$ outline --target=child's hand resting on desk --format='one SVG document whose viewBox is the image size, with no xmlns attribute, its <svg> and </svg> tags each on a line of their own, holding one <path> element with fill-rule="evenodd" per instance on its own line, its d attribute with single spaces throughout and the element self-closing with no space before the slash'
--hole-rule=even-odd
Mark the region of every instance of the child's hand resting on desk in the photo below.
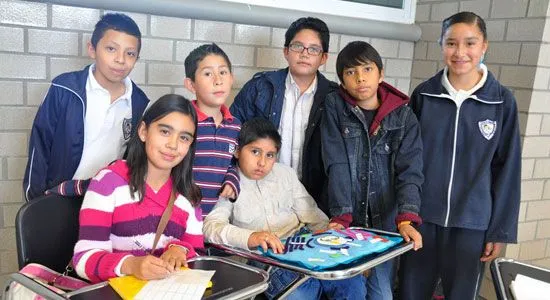
<svg viewBox="0 0 550 300">
<path fill-rule="evenodd" d="M 413 248 L 415 251 L 421 248 L 422 248 L 422 237 L 420 233 L 409 223 L 402 223 L 398 225 L 398 230 L 400 234 L 404 239 L 407 243 L 408 242 L 412 239 L 414 243 L 414 248 Z"/>
<path fill-rule="evenodd" d="M 263 232 L 255 232 L 250 235 L 248 239 L 248 248 L 255 248 L 261 246 L 264 251 L 267 251 L 270 247 L 274 253 L 279 254 L 284 252 L 284 246 L 281 242 L 279 238 L 275 235 L 269 232 L 261 231 Z"/>
<path fill-rule="evenodd" d="M 166 277 L 171 274 L 173 269 L 170 267 L 168 263 L 161 259 L 151 255 L 147 255 L 145 256 L 132 256 L 125 259 L 121 267 L 121 273 L 128 275 L 133 275 L 139 279 L 146 280 L 161 279 Z"/>
<path fill-rule="evenodd" d="M 173 271 L 179 270 L 182 266 L 187 268 L 186 256 L 189 250 L 184 247 L 172 244 L 159 258 L 166 262 Z"/>
<path fill-rule="evenodd" d="M 335 222 L 332 222 L 328 224 L 328 229 L 331 230 L 344 230 L 345 228 L 344 226 L 340 224 Z"/>
</svg>

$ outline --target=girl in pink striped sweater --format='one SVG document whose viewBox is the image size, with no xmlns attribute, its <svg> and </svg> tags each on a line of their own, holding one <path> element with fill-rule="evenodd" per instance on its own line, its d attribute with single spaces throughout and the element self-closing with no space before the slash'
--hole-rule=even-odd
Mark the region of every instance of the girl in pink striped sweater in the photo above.
<svg viewBox="0 0 550 300">
<path fill-rule="evenodd" d="M 195 248 L 203 248 L 202 221 L 200 206 L 200 190 L 192 182 L 192 162 L 195 151 L 195 144 L 197 116 L 190 102 L 182 96 L 174 95 L 165 95 L 158 100 L 144 113 L 138 129 L 129 140 L 127 161 L 119 160 L 99 172 L 92 180 L 84 199 L 80 214 L 79 240 L 75 246 L 73 262 L 78 275 L 93 282 L 99 282 L 114 277 L 130 274 L 146 280 L 163 278 L 186 264 L 187 259 L 196 255 Z M 168 204 L 172 191 L 176 197 L 169 221 L 159 240 L 156 249 L 152 249 L 156 230 L 162 215 Z"/>
</svg>

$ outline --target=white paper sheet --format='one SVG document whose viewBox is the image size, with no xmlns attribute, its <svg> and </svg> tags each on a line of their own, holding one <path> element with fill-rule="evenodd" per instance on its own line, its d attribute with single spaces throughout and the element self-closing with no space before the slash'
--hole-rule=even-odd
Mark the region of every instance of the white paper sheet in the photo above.
<svg viewBox="0 0 550 300">
<path fill-rule="evenodd" d="M 545 300 L 550 298 L 550 283 L 538 280 L 524 275 L 518 274 L 515 279 L 511 282 L 510 286 L 512 294 L 515 300 Z"/>
<path fill-rule="evenodd" d="M 191 300 L 195 299 L 200 300 L 204 293 L 210 280 L 216 271 L 196 270 L 189 269 L 176 272 L 169 277 L 161 280 L 151 280 L 142 288 L 135 298 L 136 300 L 145 299 L 159 300 L 182 299 L 187 299 Z"/>
</svg>

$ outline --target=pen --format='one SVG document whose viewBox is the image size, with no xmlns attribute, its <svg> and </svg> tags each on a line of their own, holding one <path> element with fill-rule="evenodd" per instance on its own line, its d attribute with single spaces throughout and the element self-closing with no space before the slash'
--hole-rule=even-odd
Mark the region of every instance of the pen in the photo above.
<svg viewBox="0 0 550 300">
<path fill-rule="evenodd" d="M 134 239 L 134 243 L 139 249 L 143 251 L 148 255 L 152 255 L 154 254 L 150 251 L 138 241 L 139 240 Z M 162 267 L 165 267 L 168 272 L 171 273 L 176 270 L 173 268 L 175 267 L 169 267 L 166 265 L 162 265 Z M 165 262 L 164 264 L 166 264 Z"/>
<path fill-rule="evenodd" d="M 134 239 L 134 244 L 138 246 L 139 249 L 143 251 L 147 254 L 150 254 L 147 248 L 144 247 L 139 241 Z"/>
</svg>

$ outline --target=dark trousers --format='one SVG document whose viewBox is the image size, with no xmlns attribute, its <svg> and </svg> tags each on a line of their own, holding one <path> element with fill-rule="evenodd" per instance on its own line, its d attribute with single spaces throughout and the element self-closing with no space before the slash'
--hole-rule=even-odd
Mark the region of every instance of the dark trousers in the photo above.
<svg viewBox="0 0 550 300">
<path fill-rule="evenodd" d="M 446 300 L 462 300 L 475 299 L 477 294 L 479 280 L 482 275 L 482 264 L 480 260 L 484 247 L 486 231 L 444 227 L 430 223 L 424 223 L 418 229 L 422 235 L 423 247 L 417 251 L 409 251 L 401 257 L 401 263 L 399 272 L 400 298 L 404 300 L 424 300 L 431 299 L 438 276 L 442 279 L 443 290 Z"/>
</svg>

